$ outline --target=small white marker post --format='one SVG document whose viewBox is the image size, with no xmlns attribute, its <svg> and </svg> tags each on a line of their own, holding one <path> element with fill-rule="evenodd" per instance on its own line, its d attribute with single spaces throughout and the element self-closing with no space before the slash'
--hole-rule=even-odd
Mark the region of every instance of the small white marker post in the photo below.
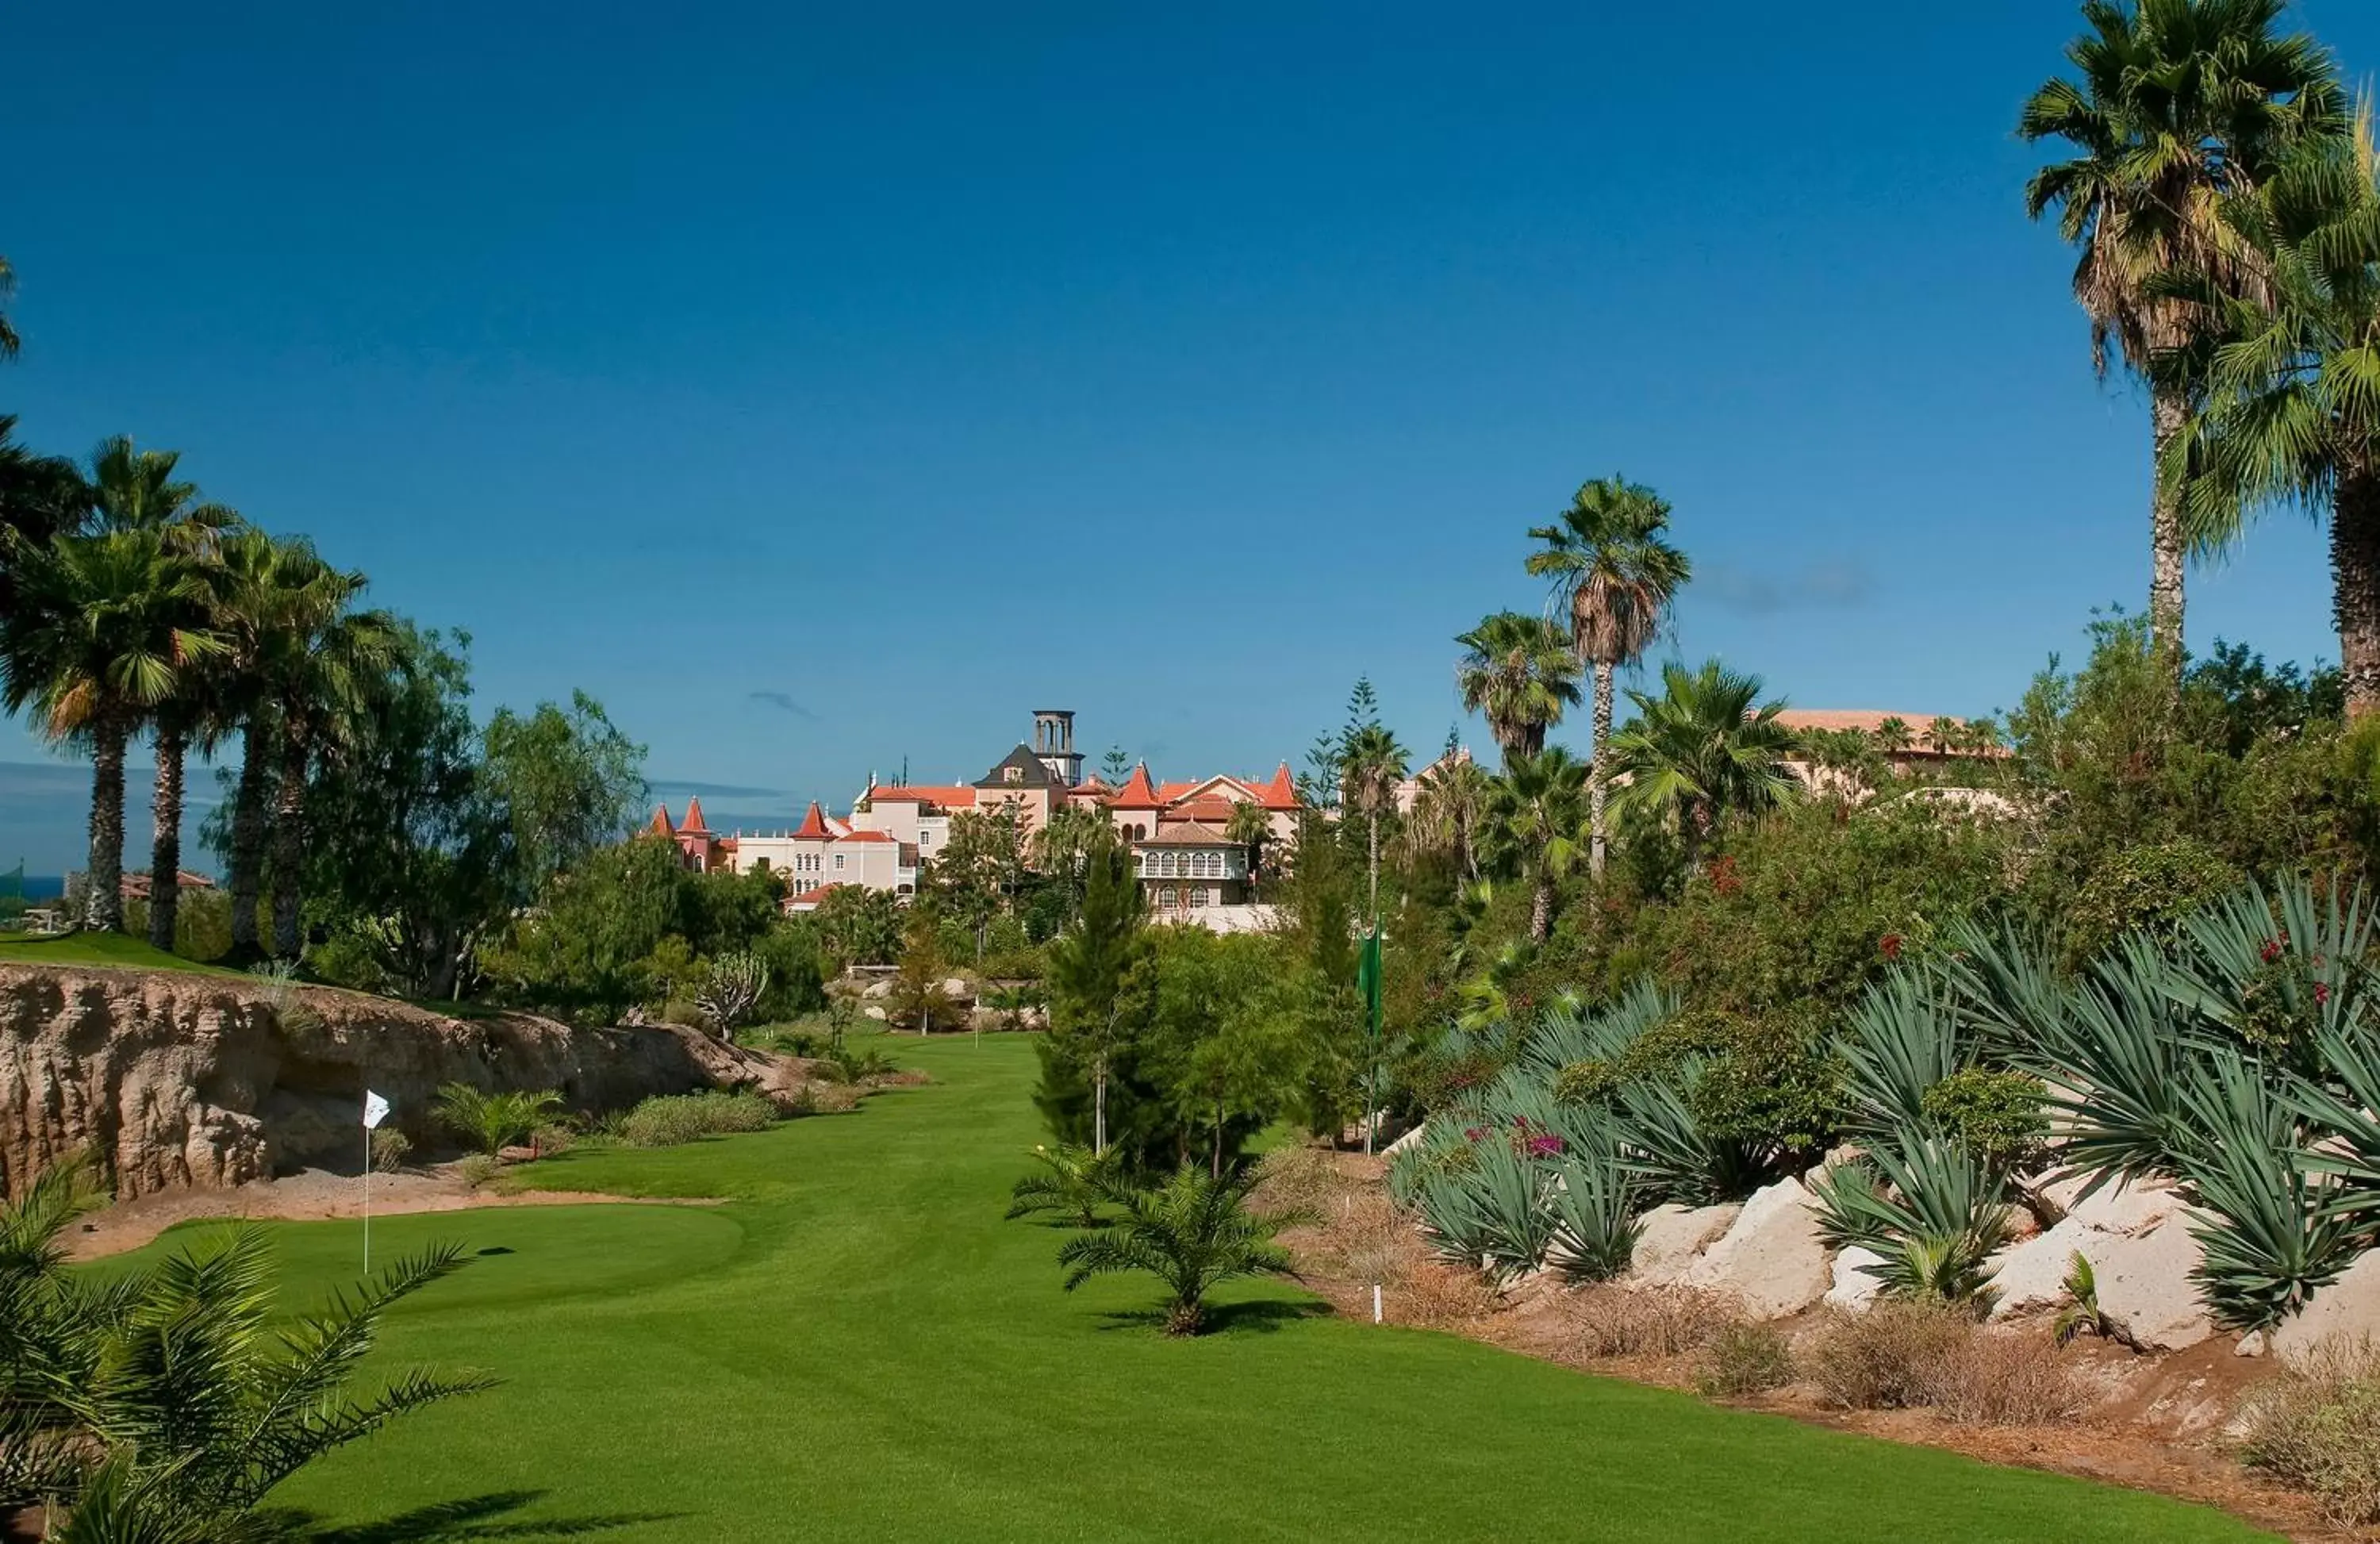
<svg viewBox="0 0 2380 1544">
<path fill-rule="evenodd" d="M 389 1101 L 366 1088 L 362 1115 L 363 1141 L 363 1274 L 370 1277 L 370 1185 L 372 1168 L 371 1133 L 391 1111 Z"/>
<path fill-rule="evenodd" d="M 1373 1319 L 1376 1325 L 1382 1322 L 1382 1289 L 1379 1283 L 1374 1283 L 1371 1289 Z"/>
</svg>

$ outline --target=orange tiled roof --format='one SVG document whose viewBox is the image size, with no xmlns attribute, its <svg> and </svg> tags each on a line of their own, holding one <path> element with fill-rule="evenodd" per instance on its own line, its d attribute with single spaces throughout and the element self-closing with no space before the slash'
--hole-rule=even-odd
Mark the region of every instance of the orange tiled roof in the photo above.
<svg viewBox="0 0 2380 1544">
<path fill-rule="evenodd" d="M 656 807 L 649 829 L 653 833 L 674 837 L 676 832 L 670 821 L 665 805 Z"/>
<path fill-rule="evenodd" d="M 1163 802 L 1151 784 L 1146 763 L 1136 765 L 1131 777 L 1111 802 L 1118 808 L 1156 808 Z"/>
<path fill-rule="evenodd" d="M 820 804 L 814 800 L 809 803 L 805 818 L 800 826 L 793 834 L 795 839 L 832 840 L 833 835 L 827 827 Z"/>
<path fill-rule="evenodd" d="M 964 785 L 888 785 L 869 789 L 867 796 L 871 805 L 877 802 L 909 802 L 960 808 L 972 808 L 976 801 L 976 789 Z"/>
<path fill-rule="evenodd" d="M 893 840 L 891 835 L 882 832 L 870 830 L 855 830 L 835 840 L 843 842 L 888 843 Z"/>
<path fill-rule="evenodd" d="M 1271 780 L 1258 790 L 1267 808 L 1274 809 L 1294 809 L 1298 804 L 1298 796 L 1293 779 L 1285 761 L 1280 763 Z"/>
<path fill-rule="evenodd" d="M 686 817 L 678 828 L 678 834 L 707 835 L 710 833 L 703 819 L 698 796 L 690 797 Z"/>
</svg>

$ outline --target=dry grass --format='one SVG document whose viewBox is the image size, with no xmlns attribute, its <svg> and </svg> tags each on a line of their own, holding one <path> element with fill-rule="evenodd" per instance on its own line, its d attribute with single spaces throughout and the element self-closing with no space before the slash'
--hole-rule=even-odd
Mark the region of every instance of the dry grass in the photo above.
<svg viewBox="0 0 2380 1544">
<path fill-rule="evenodd" d="M 1805 1370 L 1829 1404 L 1850 1409 L 1931 1408 L 1953 1422 L 1974 1425 L 2044 1424 L 2071 1418 L 2089 1404 L 2089 1395 L 2045 1334 L 1987 1331 L 1964 1310 L 1944 1305 L 1878 1300 L 1866 1313 L 1831 1313 L 1808 1343 L 1803 1360 Z"/>
<path fill-rule="evenodd" d="M 1720 1331 L 1704 1349 L 1696 1373 L 1696 1389 L 1706 1396 L 1742 1397 L 1770 1391 L 1791 1382 L 1795 1376 L 1795 1363 L 1785 1336 L 1770 1325 L 1745 1322 L 1731 1325 Z"/>
<path fill-rule="evenodd" d="M 2279 1378 L 2250 1398 L 2241 1414 L 2246 1435 L 2240 1453 L 2246 1463 L 2316 1497 L 2332 1521 L 2357 1528 L 2380 1522 L 2380 1349 L 2366 1336 L 2326 1343 L 2288 1366 Z"/>
<path fill-rule="evenodd" d="M 1574 1359 L 1587 1360 L 1638 1356 L 1675 1357 L 1699 1350 L 1742 1319 L 1733 1301 L 1723 1295 L 1690 1288 L 1633 1290 L 1608 1284 L 1586 1287 L 1568 1295 L 1562 1306 L 1570 1334 L 1564 1352 Z"/>
</svg>

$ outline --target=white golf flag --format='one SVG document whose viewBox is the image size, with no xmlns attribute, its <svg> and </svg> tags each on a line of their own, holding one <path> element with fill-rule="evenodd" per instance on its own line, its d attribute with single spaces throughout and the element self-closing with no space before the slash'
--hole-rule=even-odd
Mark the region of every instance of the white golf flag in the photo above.
<svg viewBox="0 0 2380 1544">
<path fill-rule="evenodd" d="M 362 1125 L 366 1130 L 375 1129 L 391 1111 L 389 1100 L 367 1088 L 364 1101 Z"/>
</svg>

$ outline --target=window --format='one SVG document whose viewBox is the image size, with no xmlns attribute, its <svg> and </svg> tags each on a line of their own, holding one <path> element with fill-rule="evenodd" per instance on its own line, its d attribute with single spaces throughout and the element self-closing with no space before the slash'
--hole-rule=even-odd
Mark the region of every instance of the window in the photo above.
<svg viewBox="0 0 2380 1544">
<path fill-rule="evenodd" d="M 1175 904 L 1176 891 L 1174 886 L 1169 884 L 1160 886 L 1158 893 L 1159 904 L 1162 906 L 1171 906 Z"/>
<path fill-rule="evenodd" d="M 1014 766 L 1003 767 L 1003 782 L 1010 784 L 1021 784 L 1023 777 L 1023 771 L 1021 767 Z"/>
<path fill-rule="evenodd" d="M 1194 887 L 1189 891 L 1189 905 L 1194 907 L 1203 907 L 1209 905 L 1210 891 L 1208 887 L 1202 885 Z"/>
<path fill-rule="evenodd" d="M 834 867 L 839 871 L 845 868 L 845 859 L 844 855 L 837 854 L 834 858 Z"/>
</svg>

